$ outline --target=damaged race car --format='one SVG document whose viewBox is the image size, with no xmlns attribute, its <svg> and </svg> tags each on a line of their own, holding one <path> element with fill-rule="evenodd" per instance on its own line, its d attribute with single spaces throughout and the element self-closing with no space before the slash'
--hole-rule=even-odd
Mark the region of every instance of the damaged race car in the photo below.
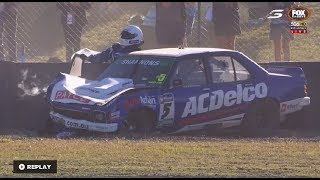
<svg viewBox="0 0 320 180">
<path fill-rule="evenodd" d="M 165 48 L 133 52 L 119 57 L 112 63 L 94 80 L 85 79 L 81 77 L 81 70 L 82 60 L 79 55 L 75 57 L 70 74 L 60 73 L 48 88 L 46 98 L 50 107 L 50 116 L 52 121 L 67 128 L 108 133 L 109 132 L 134 132 L 144 134 L 155 132 L 176 133 L 204 129 L 212 131 L 218 128 L 228 128 L 235 127 L 245 134 L 253 135 L 263 131 L 270 132 L 279 127 L 280 123 L 285 121 L 288 114 L 300 112 L 310 103 L 310 99 L 307 95 L 307 88 L 305 76 L 303 70 L 298 67 L 269 66 L 265 69 L 240 52 L 231 50 L 212 48 Z M 87 49 L 86 56 L 94 52 Z M 75 54 L 81 55 L 83 51 Z"/>
</svg>

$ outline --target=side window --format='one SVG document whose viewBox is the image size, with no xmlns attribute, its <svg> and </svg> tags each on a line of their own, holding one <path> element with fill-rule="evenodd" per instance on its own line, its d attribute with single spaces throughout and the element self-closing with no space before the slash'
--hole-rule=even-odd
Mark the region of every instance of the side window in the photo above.
<svg viewBox="0 0 320 180">
<path fill-rule="evenodd" d="M 227 56 L 213 56 L 209 57 L 208 61 L 211 73 L 211 75 L 213 83 L 231 82 L 235 81 L 235 78 L 233 66 L 231 57 Z"/>
<path fill-rule="evenodd" d="M 178 61 L 177 67 L 173 76 L 171 80 L 171 85 L 173 81 L 173 80 L 180 79 L 182 80 L 182 86 L 186 87 L 191 86 L 198 86 L 205 85 L 207 84 L 206 77 L 205 73 L 204 66 L 203 62 L 199 59 L 191 59 L 189 60 L 183 60 L 179 62 Z"/>
<path fill-rule="evenodd" d="M 234 64 L 235 68 L 236 75 L 237 79 L 237 81 L 242 81 L 247 80 L 251 78 L 250 75 L 250 74 L 246 68 L 240 64 L 237 60 L 233 59 Z"/>
</svg>

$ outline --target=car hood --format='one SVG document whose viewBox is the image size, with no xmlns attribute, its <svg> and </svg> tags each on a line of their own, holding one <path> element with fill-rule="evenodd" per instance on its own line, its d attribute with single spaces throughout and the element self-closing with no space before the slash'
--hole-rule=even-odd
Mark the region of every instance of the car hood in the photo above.
<svg viewBox="0 0 320 180">
<path fill-rule="evenodd" d="M 64 77 L 53 86 L 52 92 L 50 98 L 51 101 L 66 103 L 90 104 L 92 105 L 98 103 L 103 105 L 109 102 L 115 97 L 128 90 L 133 89 L 134 85 L 132 79 L 120 78 L 105 78 L 99 81 L 92 81 L 82 78 L 63 73 L 59 74 Z"/>
</svg>

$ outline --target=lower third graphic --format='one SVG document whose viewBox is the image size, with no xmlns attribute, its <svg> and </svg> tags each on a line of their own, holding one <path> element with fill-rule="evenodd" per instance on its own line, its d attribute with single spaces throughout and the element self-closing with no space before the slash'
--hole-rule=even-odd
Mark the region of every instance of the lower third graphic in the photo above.
<svg viewBox="0 0 320 180">
<path fill-rule="evenodd" d="M 13 163 L 13 173 L 57 173 L 57 160 L 14 160 Z"/>
</svg>

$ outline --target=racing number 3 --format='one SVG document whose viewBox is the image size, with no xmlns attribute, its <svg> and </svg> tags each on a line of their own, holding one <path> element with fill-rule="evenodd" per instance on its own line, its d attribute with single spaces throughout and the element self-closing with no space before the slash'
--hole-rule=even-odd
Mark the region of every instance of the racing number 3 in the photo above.
<svg viewBox="0 0 320 180">
<path fill-rule="evenodd" d="M 163 109 L 163 113 L 161 117 L 161 119 L 163 119 L 167 117 L 169 115 L 170 111 L 171 108 L 170 108 L 172 104 L 172 102 L 168 102 L 170 103 L 165 103 Z"/>
</svg>

